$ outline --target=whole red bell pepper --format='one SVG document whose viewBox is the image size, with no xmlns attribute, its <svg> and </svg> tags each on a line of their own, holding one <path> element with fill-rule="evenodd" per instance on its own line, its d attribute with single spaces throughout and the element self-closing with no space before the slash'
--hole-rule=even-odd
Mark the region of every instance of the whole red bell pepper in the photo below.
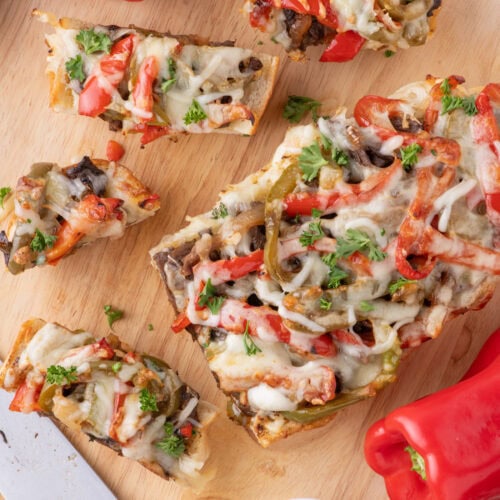
<svg viewBox="0 0 500 500">
<path fill-rule="evenodd" d="M 453 386 L 399 408 L 377 422 L 368 430 L 365 441 L 365 456 L 370 467 L 383 476 L 391 500 L 487 500 L 500 497 L 500 328 L 488 340 L 468 372 L 460 382 Z"/>
</svg>

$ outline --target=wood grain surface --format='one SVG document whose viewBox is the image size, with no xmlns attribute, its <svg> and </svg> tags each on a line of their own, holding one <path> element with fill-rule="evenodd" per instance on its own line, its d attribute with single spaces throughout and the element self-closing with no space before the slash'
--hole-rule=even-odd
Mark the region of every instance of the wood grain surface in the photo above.
<svg viewBox="0 0 500 500">
<path fill-rule="evenodd" d="M 308 63 L 292 63 L 281 49 L 250 28 L 240 11 L 242 0 L 146 0 L 137 4 L 118 0 L 0 0 L 0 186 L 11 185 L 36 161 L 53 161 L 63 165 L 84 154 L 104 158 L 107 140 L 114 139 L 126 145 L 125 164 L 162 197 L 162 208 L 157 216 L 128 230 L 122 240 L 100 241 L 53 267 L 31 270 L 18 277 L 2 272 L 0 291 L 0 357 L 5 357 L 22 321 L 33 315 L 103 335 L 109 332 L 102 305 L 109 303 L 125 311 L 125 318 L 114 324 L 117 335 L 137 349 L 161 357 L 178 369 L 180 375 L 206 399 L 220 407 L 222 415 L 210 431 L 212 454 L 210 462 L 217 473 L 200 498 L 235 499 L 286 499 L 304 497 L 327 499 L 386 499 L 384 483 L 363 461 L 363 439 L 368 426 L 392 409 L 457 381 L 472 361 L 488 334 L 500 325 L 500 292 L 482 311 L 471 313 L 448 324 L 440 338 L 414 351 L 400 367 L 398 382 L 382 392 L 377 398 L 346 409 L 327 427 L 297 435 L 263 451 L 245 432 L 225 417 L 225 402 L 205 364 L 203 355 L 187 334 L 173 335 L 169 328 L 174 316 L 159 277 L 150 265 L 148 251 L 166 233 L 174 232 L 184 224 L 184 217 L 209 209 L 222 188 L 265 165 L 282 139 L 288 125 L 280 114 L 288 93 L 311 96 L 323 102 L 325 112 L 344 104 L 351 107 L 365 93 L 386 95 L 404 84 L 432 75 L 462 74 L 470 87 L 500 79 L 499 0 L 444 0 L 435 36 L 426 46 L 404 51 L 388 59 L 383 54 L 364 51 L 352 63 L 327 65 L 317 62 L 321 49 L 310 50 Z M 48 82 L 44 75 L 46 52 L 43 37 L 50 28 L 29 18 L 34 7 L 64 16 L 77 17 L 97 23 L 124 25 L 131 24 L 177 33 L 198 33 L 214 40 L 235 39 L 239 45 L 282 56 L 276 89 L 256 137 L 220 136 L 183 136 L 175 143 L 163 138 L 141 150 L 138 137 L 109 132 L 104 121 L 54 113 L 48 109 Z M 83 437 L 67 431 L 67 435 L 120 499 L 193 498 L 193 493 L 154 475 L 144 468 Z"/>
</svg>

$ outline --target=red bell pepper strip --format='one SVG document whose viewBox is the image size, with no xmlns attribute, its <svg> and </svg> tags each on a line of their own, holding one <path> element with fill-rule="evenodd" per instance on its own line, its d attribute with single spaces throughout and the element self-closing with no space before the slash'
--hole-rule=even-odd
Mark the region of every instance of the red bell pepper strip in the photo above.
<svg viewBox="0 0 500 500">
<path fill-rule="evenodd" d="M 182 331 L 184 329 L 191 324 L 191 322 L 187 316 L 185 312 L 181 312 L 177 317 L 171 326 L 171 328 L 174 333 L 178 333 Z"/>
<path fill-rule="evenodd" d="M 297 215 L 311 215 L 314 208 L 322 210 L 325 215 L 332 213 L 341 208 L 362 203 L 367 203 L 383 190 L 389 182 L 396 182 L 398 178 L 402 176 L 402 169 L 400 160 L 396 159 L 392 165 L 370 176 L 358 184 L 350 184 L 340 181 L 337 188 L 331 191 L 315 192 L 296 192 L 288 194 L 284 199 L 284 209 L 289 217 L 294 217 Z"/>
<path fill-rule="evenodd" d="M 158 138 L 169 134 L 171 129 L 167 126 L 148 125 L 144 123 L 136 125 L 133 130 L 142 134 L 140 142 L 143 145 L 150 143 Z"/>
<path fill-rule="evenodd" d="M 132 93 L 133 100 L 136 108 L 142 111 L 144 115 L 139 117 L 142 122 L 146 122 L 152 118 L 153 100 L 153 85 L 154 81 L 157 77 L 159 70 L 158 62 L 155 56 L 148 56 L 142 63 L 138 75 L 136 84 Z"/>
<path fill-rule="evenodd" d="M 33 386 L 26 381 L 24 381 L 18 388 L 9 406 L 10 411 L 29 413 L 35 411 L 43 411 L 38 402 L 43 385 L 41 384 Z"/>
<path fill-rule="evenodd" d="M 225 282 L 241 278 L 252 272 L 259 270 L 263 263 L 264 257 L 264 250 L 257 250 L 245 256 L 239 256 L 226 260 L 222 259 L 217 261 L 204 261 L 194 267 L 194 272 L 195 276 L 200 275 L 201 272 L 211 277 L 212 284 L 215 285 Z"/>
<path fill-rule="evenodd" d="M 112 93 L 118 86 L 123 79 L 126 69 L 128 68 L 135 43 L 135 35 L 130 35 L 115 43 L 112 48 L 109 55 L 104 56 L 99 63 L 99 74 L 93 74 L 88 80 L 79 97 L 79 114 L 88 116 L 95 117 L 103 113 L 111 102 L 112 98 Z"/>
<path fill-rule="evenodd" d="M 185 422 L 179 429 L 179 433 L 183 438 L 188 439 L 192 437 L 193 431 L 193 424 L 190 422 Z"/>
<path fill-rule="evenodd" d="M 497 498 L 500 493 L 500 412 L 499 396 L 500 378 L 500 328 L 489 339 L 462 381 L 455 385 L 400 408 L 377 422 L 368 430 L 365 441 L 365 456 L 368 463 L 377 473 L 383 475 L 390 499 L 434 500 L 447 499 L 460 500 Z M 424 461 L 425 471 L 415 472 L 411 467 L 415 465 L 407 449 L 409 445 Z"/>
<path fill-rule="evenodd" d="M 352 60 L 360 51 L 366 40 L 356 31 L 349 30 L 349 31 L 338 33 L 320 57 L 320 62 L 344 62 Z"/>
<path fill-rule="evenodd" d="M 479 93 L 476 99 L 476 105 L 478 112 L 472 119 L 472 124 L 471 126 L 473 138 L 475 143 L 480 145 L 487 145 L 489 150 L 484 151 L 484 146 L 477 150 L 482 152 L 477 155 L 478 161 L 477 174 L 485 200 L 488 218 L 493 225 L 498 228 L 500 225 L 500 149 L 498 146 L 500 139 L 500 130 L 497 124 L 492 102 L 500 104 L 500 84 L 496 83 L 490 83 Z"/>
</svg>

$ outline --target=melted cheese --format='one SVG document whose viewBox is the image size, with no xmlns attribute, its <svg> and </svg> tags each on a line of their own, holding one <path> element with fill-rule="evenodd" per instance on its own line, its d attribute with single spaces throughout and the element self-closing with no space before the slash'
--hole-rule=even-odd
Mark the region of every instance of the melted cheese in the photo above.
<svg viewBox="0 0 500 500">
<path fill-rule="evenodd" d="M 283 393 L 280 389 L 270 387 L 266 384 L 262 383 L 248 390 L 247 394 L 249 403 L 252 407 L 258 410 L 269 411 L 292 411 L 297 408 L 297 404 L 293 402 L 287 397 Z"/>
<path fill-rule="evenodd" d="M 44 371 L 50 366 L 55 364 L 71 349 L 91 342 L 93 338 L 89 332 L 73 333 L 58 325 L 51 323 L 46 323 L 31 340 L 22 354 L 20 360 L 20 367 L 22 368 L 30 365 Z"/>
<path fill-rule="evenodd" d="M 144 427 L 152 418 L 150 413 L 146 414 L 140 409 L 139 397 L 137 393 L 130 394 L 125 397 L 124 406 L 124 416 L 122 421 L 117 430 L 117 434 L 120 442 L 125 442 L 137 434 L 138 431 L 143 429 Z"/>
</svg>

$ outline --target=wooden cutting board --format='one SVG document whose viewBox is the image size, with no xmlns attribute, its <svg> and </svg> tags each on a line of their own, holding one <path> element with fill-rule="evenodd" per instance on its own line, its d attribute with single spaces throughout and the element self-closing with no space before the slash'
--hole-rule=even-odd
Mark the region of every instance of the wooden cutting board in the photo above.
<svg viewBox="0 0 500 500">
<path fill-rule="evenodd" d="M 108 139 L 121 141 L 127 150 L 123 161 L 162 197 L 162 209 L 156 217 L 127 231 L 121 240 L 98 242 L 52 268 L 36 269 L 16 278 L 3 271 L 0 280 L 0 357 L 5 356 L 23 320 L 34 315 L 75 328 L 84 328 L 103 336 L 109 332 L 102 305 L 110 303 L 125 311 L 125 318 L 114 325 L 117 335 L 137 349 L 161 357 L 178 369 L 181 376 L 205 398 L 221 408 L 221 416 L 210 432 L 212 451 L 211 463 L 217 474 L 200 498 L 243 499 L 286 499 L 304 497 L 327 499 L 386 499 L 384 483 L 363 461 L 363 442 L 367 427 L 390 410 L 457 381 L 474 358 L 488 334 L 500 325 L 500 293 L 481 311 L 468 314 L 449 323 L 440 338 L 415 350 L 401 367 L 399 381 L 375 398 L 344 410 L 328 427 L 297 435 L 264 451 L 240 428 L 224 417 L 225 401 L 206 367 L 202 353 L 186 333 L 174 335 L 169 328 L 174 316 L 159 278 L 149 263 L 148 251 L 164 234 L 174 232 L 184 224 L 184 217 L 211 208 L 220 189 L 267 164 L 289 125 L 280 115 L 288 94 L 308 95 L 322 101 L 325 114 L 340 105 L 351 106 L 366 93 L 386 95 L 404 84 L 432 75 L 463 74 L 471 87 L 500 79 L 499 9 L 498 0 L 444 0 L 436 35 L 426 46 L 398 53 L 389 59 L 382 54 L 365 51 L 351 63 L 326 65 L 317 62 L 321 49 L 310 50 L 308 63 L 291 63 L 280 48 L 250 29 L 240 11 L 244 0 L 145 0 L 139 4 L 116 0 L 46 0 L 32 1 L 0 0 L 0 139 L 1 149 L 0 186 L 11 185 L 36 161 L 53 161 L 64 165 L 84 154 L 103 158 Z M 197 33 L 215 40 L 235 39 L 239 45 L 282 56 L 276 90 L 255 138 L 210 135 L 182 137 L 175 143 L 163 138 L 141 150 L 138 137 L 109 132 L 106 123 L 77 116 L 57 115 L 48 109 L 48 83 L 44 75 L 46 50 L 42 36 L 50 29 L 29 17 L 33 8 L 106 24 L 135 25 L 176 33 Z M 70 439 L 120 498 L 193 498 L 193 493 L 155 475 L 82 436 L 67 432 Z"/>
</svg>

